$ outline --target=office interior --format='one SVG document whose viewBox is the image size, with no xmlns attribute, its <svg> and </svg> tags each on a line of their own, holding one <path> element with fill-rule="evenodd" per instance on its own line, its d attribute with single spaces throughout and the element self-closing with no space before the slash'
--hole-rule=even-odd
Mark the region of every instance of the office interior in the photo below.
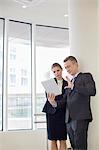
<svg viewBox="0 0 99 150">
<path fill-rule="evenodd" d="M 46 99 L 45 100 L 44 90 L 40 81 L 48 79 L 53 76 L 51 70 L 50 72 L 50 67 L 53 62 L 59 62 L 63 67 L 63 60 L 66 56 L 70 55 L 74 55 L 78 60 L 80 65 L 80 69 L 84 72 L 90 72 L 92 73 L 96 83 L 97 92 L 96 96 L 91 98 L 91 104 L 93 116 L 93 121 L 94 122 L 90 123 L 88 134 L 88 150 L 99 150 L 99 128 L 99 116 L 98 118 L 99 111 L 99 100 L 98 102 L 99 94 L 98 90 L 99 86 L 99 79 L 98 75 L 99 71 L 99 58 L 98 60 L 99 52 L 99 0 L 33 0 L 0 0 L 0 150 L 48 150 L 48 143 L 46 129 L 46 121 L 45 114 L 42 113 L 42 108 Z M 65 76 L 65 69 L 63 76 Z"/>
</svg>

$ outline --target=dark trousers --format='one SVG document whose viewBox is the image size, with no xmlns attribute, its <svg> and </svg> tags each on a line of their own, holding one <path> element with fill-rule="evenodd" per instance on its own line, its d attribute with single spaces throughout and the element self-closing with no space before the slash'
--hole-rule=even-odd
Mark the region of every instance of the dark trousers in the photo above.
<svg viewBox="0 0 99 150">
<path fill-rule="evenodd" d="M 88 120 L 70 120 L 67 124 L 67 132 L 69 136 L 72 148 L 74 149 L 72 150 L 87 150 L 87 134 L 89 122 Z"/>
</svg>

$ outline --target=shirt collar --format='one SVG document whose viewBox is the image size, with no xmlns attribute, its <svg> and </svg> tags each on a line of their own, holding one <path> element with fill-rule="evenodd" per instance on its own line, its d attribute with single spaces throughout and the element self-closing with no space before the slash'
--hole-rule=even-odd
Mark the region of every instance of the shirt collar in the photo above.
<svg viewBox="0 0 99 150">
<path fill-rule="evenodd" d="M 78 76 L 79 72 L 77 73 L 72 77 L 75 78 Z"/>
</svg>

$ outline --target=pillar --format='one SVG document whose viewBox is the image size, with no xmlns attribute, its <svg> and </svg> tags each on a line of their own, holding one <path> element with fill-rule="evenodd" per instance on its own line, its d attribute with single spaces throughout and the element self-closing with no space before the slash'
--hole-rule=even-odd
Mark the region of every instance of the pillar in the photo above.
<svg viewBox="0 0 99 150">
<path fill-rule="evenodd" d="M 78 60 L 80 64 L 80 70 L 82 70 L 82 72 L 90 72 L 92 73 L 96 83 L 97 89 L 99 86 L 98 78 L 99 70 L 98 68 L 99 64 L 99 57 L 98 43 L 98 21 L 99 19 L 97 11 L 98 10 L 97 5 L 98 7 L 97 0 L 68 0 L 68 9 L 69 27 L 69 31 L 70 47 L 70 51 L 71 55 L 74 55 Z M 88 134 L 88 150 L 99 150 L 99 115 L 98 117 L 99 111 L 99 99 L 98 88 L 97 90 L 97 94 L 96 96 L 91 98 L 91 104 L 93 116 L 93 121 L 94 122 L 90 123 Z"/>
</svg>

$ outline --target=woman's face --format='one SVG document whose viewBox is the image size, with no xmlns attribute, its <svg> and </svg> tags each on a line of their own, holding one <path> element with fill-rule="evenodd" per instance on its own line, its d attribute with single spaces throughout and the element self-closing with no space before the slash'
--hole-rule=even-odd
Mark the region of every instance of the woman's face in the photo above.
<svg viewBox="0 0 99 150">
<path fill-rule="evenodd" d="M 54 74 L 56 79 L 59 80 L 63 79 L 62 78 L 62 69 L 58 66 L 54 67 L 52 69 L 53 74 Z"/>
</svg>

